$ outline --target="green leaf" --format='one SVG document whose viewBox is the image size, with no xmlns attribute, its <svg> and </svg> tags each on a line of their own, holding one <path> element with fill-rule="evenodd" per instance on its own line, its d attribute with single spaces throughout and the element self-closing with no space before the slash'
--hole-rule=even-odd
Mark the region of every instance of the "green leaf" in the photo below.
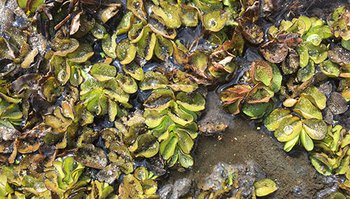
<svg viewBox="0 0 350 199">
<path fill-rule="evenodd" d="M 168 134 L 167 129 L 172 125 L 174 125 L 174 123 L 170 118 L 169 116 L 165 115 L 163 117 L 162 115 L 161 122 L 157 125 L 153 125 L 153 127 L 150 125 L 149 125 L 146 123 L 149 127 L 150 128 L 154 128 L 151 131 L 154 136 L 158 137 L 159 140 L 163 139 L 167 139 L 167 135 L 165 134 Z M 147 123 L 147 119 L 148 119 L 147 117 L 146 121 Z"/>
<path fill-rule="evenodd" d="M 294 146 L 298 143 L 299 139 L 299 135 L 297 136 L 291 140 L 290 140 L 286 142 L 285 143 L 284 147 L 284 151 L 289 152 L 293 149 Z"/>
<path fill-rule="evenodd" d="M 55 55 L 62 57 L 66 56 L 68 54 L 73 52 L 78 49 L 79 45 L 79 41 L 73 38 L 67 39 L 61 39 L 55 38 L 52 45 L 53 50 L 55 51 L 54 54 Z"/>
<path fill-rule="evenodd" d="M 105 27 L 102 25 L 98 23 L 95 23 L 95 25 L 93 29 L 91 31 L 92 35 L 97 39 L 103 39 L 107 37 L 107 33 Z"/>
<path fill-rule="evenodd" d="M 166 1 L 160 1 L 160 3 L 161 7 L 156 6 L 152 6 L 151 8 L 154 13 L 155 17 L 157 18 L 164 23 L 164 25 L 168 27 L 169 28 L 179 28 L 181 25 L 181 19 L 180 17 L 182 13 L 181 14 L 181 9 L 178 4 L 171 4 Z"/>
<path fill-rule="evenodd" d="M 127 12 L 123 17 L 118 26 L 117 25 L 116 34 L 117 35 L 123 34 L 129 31 L 132 25 L 132 22 L 134 18 L 134 16 L 132 12 Z"/>
<path fill-rule="evenodd" d="M 30 11 L 29 13 L 34 13 L 39 7 L 40 6 L 45 3 L 45 0 L 34 0 L 30 1 L 26 0 L 17 0 L 18 6 L 23 9 L 27 12 Z M 26 10 L 28 7 L 29 9 L 30 10 Z M 26 5 L 29 4 L 28 6 Z"/>
<path fill-rule="evenodd" d="M 164 61 L 165 60 L 171 56 L 172 56 L 174 50 L 171 41 L 163 37 L 158 35 L 157 38 L 157 42 L 155 44 L 154 52 L 156 56 L 160 59 Z"/>
<path fill-rule="evenodd" d="M 181 166 L 185 168 L 189 168 L 189 167 L 193 166 L 194 160 L 193 162 L 193 158 L 188 154 L 185 154 L 180 151 L 179 154 L 179 158 L 178 160 Z"/>
<path fill-rule="evenodd" d="M 279 128 L 279 127 L 283 120 L 287 120 L 291 118 L 293 116 L 289 113 L 291 112 L 287 109 L 283 109 L 279 108 L 274 110 L 273 110 L 264 121 L 264 124 L 266 128 L 270 131 L 274 131 Z"/>
<path fill-rule="evenodd" d="M 347 156 L 343 158 L 339 164 L 339 166 L 336 170 L 336 173 L 340 175 L 346 174 L 349 171 L 350 167 L 349 162 L 350 164 L 350 156 Z"/>
<path fill-rule="evenodd" d="M 115 77 L 117 73 L 117 71 L 116 67 L 112 66 L 108 64 L 102 63 L 96 63 L 98 64 L 94 64 L 91 69 L 90 72 L 93 77 L 100 81 L 106 81 L 111 79 Z"/>
<path fill-rule="evenodd" d="M 298 49 L 297 49 L 300 59 L 300 67 L 302 67 L 302 68 L 308 65 L 309 61 L 309 56 L 308 49 L 306 45 L 300 45 Z"/>
<path fill-rule="evenodd" d="M 244 103 L 243 106 L 242 110 L 243 112 L 244 113 L 252 119 L 257 119 L 263 117 L 268 111 L 271 107 L 271 103 L 260 103 L 252 104 Z"/>
<path fill-rule="evenodd" d="M 146 110 L 145 111 L 143 116 L 147 119 L 145 119 L 145 124 L 150 128 L 155 128 L 159 126 L 159 128 L 161 128 L 160 125 L 162 125 L 165 120 L 167 120 L 167 117 L 170 117 L 164 114 L 168 113 L 167 112 L 167 110 L 163 110 L 160 112 L 157 110 L 148 110 L 150 109 Z"/>
<path fill-rule="evenodd" d="M 321 41 L 322 43 L 322 38 L 317 34 L 313 34 L 309 35 L 306 39 L 306 42 L 309 42 L 316 46 L 320 45 Z"/>
<path fill-rule="evenodd" d="M 312 140 L 304 130 L 304 128 L 301 132 L 300 137 L 301 142 L 304 147 L 307 151 L 312 151 L 314 147 L 314 144 Z"/>
<path fill-rule="evenodd" d="M 350 40 L 348 40 L 342 39 L 341 42 L 342 47 L 343 47 L 348 50 L 350 51 Z"/>
<path fill-rule="evenodd" d="M 254 182 L 255 194 L 259 197 L 266 196 L 274 192 L 278 189 L 277 185 L 273 180 L 266 178 L 258 181 Z"/>
<path fill-rule="evenodd" d="M 187 112 L 180 107 L 180 106 L 175 103 L 174 104 L 171 110 L 171 111 L 168 112 L 169 117 L 176 123 L 180 125 L 185 126 L 195 120 L 194 116 L 188 112 Z"/>
<path fill-rule="evenodd" d="M 99 82 L 92 78 L 88 78 L 86 81 L 81 84 L 80 98 L 89 111 L 95 113 L 99 115 L 107 114 L 108 110 L 108 98 L 115 102 L 119 102 L 124 105 L 128 103 L 129 95 L 122 90 L 116 80 L 112 79 L 104 82 Z"/>
<path fill-rule="evenodd" d="M 67 60 L 61 57 L 57 56 L 53 56 L 50 61 L 50 65 L 53 67 L 56 79 L 62 84 L 60 85 L 65 85 L 68 81 L 71 75 L 70 67 L 67 63 Z"/>
<path fill-rule="evenodd" d="M 148 26 L 145 26 L 136 41 L 134 40 L 131 42 L 133 43 L 137 41 L 137 50 L 136 48 L 137 53 L 140 57 L 144 58 L 148 61 L 149 60 L 153 57 L 155 47 L 157 42 L 157 38 L 156 36 L 151 30 Z"/>
<path fill-rule="evenodd" d="M 318 46 L 316 46 L 308 45 L 310 59 L 314 61 L 315 64 L 319 64 L 325 60 L 327 59 L 328 53 L 328 47 L 326 45 L 322 44 Z"/>
<path fill-rule="evenodd" d="M 73 52 L 68 54 L 67 57 L 70 62 L 79 63 L 83 63 L 90 59 L 94 54 L 93 50 L 91 46 L 91 45 L 84 43 L 82 44 L 80 44 L 78 48 Z"/>
<path fill-rule="evenodd" d="M 320 140 L 324 139 L 327 133 L 327 127 L 326 123 L 322 120 L 318 119 L 308 119 L 303 121 L 303 128 L 308 135 L 314 140 Z"/>
<path fill-rule="evenodd" d="M 187 133 L 186 131 L 180 128 L 178 128 L 175 130 L 174 131 L 178 138 L 178 145 L 179 145 L 181 150 L 186 154 L 189 154 L 194 144 L 193 140 L 192 139 Z"/>
<path fill-rule="evenodd" d="M 322 110 L 326 107 L 326 103 L 327 99 L 326 96 L 315 87 L 313 86 L 309 87 L 302 93 L 302 96 L 304 96 L 308 99 L 315 105 L 320 109 Z"/>
<path fill-rule="evenodd" d="M 156 110 L 160 112 L 161 111 L 167 108 L 173 104 L 175 96 L 174 95 L 173 91 L 169 89 L 155 89 L 157 90 L 153 90 L 151 94 L 144 102 L 144 106 L 148 109 Z"/>
<path fill-rule="evenodd" d="M 274 92 L 268 87 L 264 86 L 255 86 L 250 92 L 247 98 L 246 97 L 246 102 L 250 104 L 254 104 L 263 103 L 269 102 L 272 97 L 274 96 Z"/>
<path fill-rule="evenodd" d="M 181 21 L 184 26 L 189 27 L 196 27 L 198 23 L 198 12 L 195 7 L 185 5 L 181 5 L 182 7 L 182 11 L 183 11 L 180 17 L 181 17 Z"/>
<path fill-rule="evenodd" d="M 311 42 L 314 46 L 318 46 L 321 42 L 324 39 L 326 39 L 332 36 L 333 35 L 329 26 L 328 25 L 324 25 L 324 22 L 320 19 L 316 19 L 318 20 L 313 21 L 310 29 L 303 37 L 303 39 L 307 39 L 305 40 Z M 308 38 L 311 37 L 310 39 Z M 313 19 L 315 19 L 314 17 Z M 320 39 L 321 41 L 319 41 Z M 318 36 L 315 36 L 316 35 Z"/>
<path fill-rule="evenodd" d="M 94 196 L 97 197 L 99 199 L 106 199 L 113 191 L 113 187 L 109 185 L 106 183 L 97 181 L 96 179 L 92 184 L 96 187 L 98 192 L 98 196 Z"/>
<path fill-rule="evenodd" d="M 143 81 L 144 77 L 144 72 L 140 66 L 134 62 L 130 62 L 132 63 L 123 66 L 123 71 L 127 74 L 129 75 L 136 80 L 141 81 Z"/>
<path fill-rule="evenodd" d="M 39 7 L 41 5 L 45 3 L 45 0 L 33 0 L 31 3 L 30 10 L 31 12 L 35 12 Z"/>
<path fill-rule="evenodd" d="M 303 82 L 310 80 L 314 75 L 315 73 L 315 68 L 314 63 L 315 62 L 311 61 L 307 63 L 309 64 L 303 68 L 301 68 L 298 70 L 297 77 L 298 81 Z"/>
<path fill-rule="evenodd" d="M 143 189 L 141 184 L 139 180 L 136 179 L 133 175 L 129 174 L 127 175 L 125 175 L 122 182 L 119 187 L 119 196 L 121 199 L 132 198 L 141 198 L 143 194 Z"/>
<path fill-rule="evenodd" d="M 196 112 L 200 111 L 205 109 L 205 100 L 203 96 L 198 92 L 192 93 L 193 94 L 188 94 L 184 92 L 179 92 L 176 96 L 176 102 L 180 105 L 184 107 L 185 109 Z"/>
<path fill-rule="evenodd" d="M 120 86 L 126 93 L 130 94 L 135 93 L 137 92 L 138 88 L 136 81 L 132 78 L 128 76 L 121 73 L 119 73 L 116 78 Z"/>
<path fill-rule="evenodd" d="M 302 26 L 303 30 L 303 31 L 302 35 L 305 31 L 306 32 L 311 28 L 312 24 L 312 23 L 309 17 L 305 16 L 300 16 L 298 19 L 299 26 Z"/>
<path fill-rule="evenodd" d="M 265 86 L 269 86 L 273 77 L 273 70 L 271 66 L 271 65 L 264 61 L 254 61 L 252 64 L 251 70 L 252 70 L 251 72 L 253 75 L 256 81 L 258 81 L 262 82 Z"/>
<path fill-rule="evenodd" d="M 108 111 L 109 121 L 111 122 L 115 121 L 115 119 L 118 113 L 118 110 L 119 108 L 117 103 L 110 99 L 108 99 Z"/>
<path fill-rule="evenodd" d="M 141 90 L 148 90 L 161 88 L 165 88 L 169 82 L 169 81 L 165 76 L 158 72 L 149 71 L 145 73 L 145 75 L 144 80 L 141 82 L 140 87 Z"/>
<path fill-rule="evenodd" d="M 220 10 L 214 10 L 204 15 L 202 21 L 205 28 L 206 29 L 211 31 L 216 32 L 220 31 L 225 25 L 227 19 L 227 15 L 224 13 L 223 15 Z"/>
<path fill-rule="evenodd" d="M 28 0 L 17 0 L 17 3 L 20 8 L 24 9 L 26 7 L 27 1 Z"/>
<path fill-rule="evenodd" d="M 341 71 L 338 65 L 334 63 L 329 60 L 327 60 L 321 63 L 320 64 L 320 68 L 322 72 L 326 75 L 330 77 L 338 77 L 340 75 Z"/>
<path fill-rule="evenodd" d="M 342 193 L 338 192 L 334 192 L 332 193 L 328 196 L 324 199 L 346 199 L 346 195 L 345 197 Z"/>
<path fill-rule="evenodd" d="M 321 111 L 310 102 L 311 101 L 306 98 L 307 97 L 301 96 L 298 101 L 293 110 L 299 114 L 301 114 L 304 118 L 309 119 L 313 118 L 317 119 L 322 120 L 322 115 Z"/>
<path fill-rule="evenodd" d="M 282 82 L 282 80 L 283 78 L 279 69 L 275 64 L 272 64 L 273 73 L 271 85 L 270 86 L 274 93 L 276 93 L 280 90 Z"/>
<path fill-rule="evenodd" d="M 136 21 L 136 22 L 132 24 L 131 28 L 128 32 L 128 37 L 131 43 L 137 43 L 141 39 L 144 34 L 145 31 L 149 32 L 148 28 L 150 27 L 146 26 L 143 26 L 145 25 L 141 22 L 143 21 Z"/>
<path fill-rule="evenodd" d="M 287 142 L 291 140 L 299 135 L 302 129 L 302 122 L 296 117 L 292 117 L 291 119 L 287 120 L 283 120 L 279 127 L 274 133 L 274 134 L 278 141 L 283 142 Z"/>
<path fill-rule="evenodd" d="M 128 0 L 127 3 L 127 9 L 131 11 L 132 11 L 133 14 L 137 17 L 142 20 L 145 20 L 146 18 L 146 14 L 143 2 L 142 0 Z"/>
<path fill-rule="evenodd" d="M 147 133 L 138 136 L 134 144 L 130 147 L 129 148 L 131 152 L 134 152 L 136 157 L 142 157 L 149 158 L 154 156 L 158 153 L 159 149 L 159 143 L 155 137 L 151 134 Z"/>
<path fill-rule="evenodd" d="M 109 35 L 105 37 L 102 41 L 102 49 L 105 54 L 113 59 L 117 57 L 116 51 L 117 45 L 116 41 L 117 35 L 118 34 L 114 34 L 111 36 Z"/>
<path fill-rule="evenodd" d="M 178 138 L 174 135 L 172 135 L 166 140 L 161 143 L 160 148 L 160 153 L 165 160 L 167 160 L 171 158 L 174 154 L 175 150 L 176 147 L 178 142 Z"/>
<path fill-rule="evenodd" d="M 317 171 L 323 175 L 328 176 L 332 175 L 332 169 L 328 163 L 328 157 L 324 154 L 315 153 L 310 156 L 311 163 Z"/>
<path fill-rule="evenodd" d="M 9 194 L 15 193 L 14 192 L 14 191 L 10 186 L 8 183 L 8 180 L 6 176 L 4 175 L 0 175 L 0 195 L 1 197 L 5 197 Z"/>
<path fill-rule="evenodd" d="M 179 160 L 179 157 L 180 151 L 177 147 L 174 154 L 167 162 L 167 164 L 169 167 L 173 167 Z"/>
<path fill-rule="evenodd" d="M 134 44 L 132 44 L 127 40 L 123 40 L 117 47 L 117 57 L 120 61 L 120 63 L 124 65 L 132 62 L 136 56 L 137 48 Z"/>
</svg>

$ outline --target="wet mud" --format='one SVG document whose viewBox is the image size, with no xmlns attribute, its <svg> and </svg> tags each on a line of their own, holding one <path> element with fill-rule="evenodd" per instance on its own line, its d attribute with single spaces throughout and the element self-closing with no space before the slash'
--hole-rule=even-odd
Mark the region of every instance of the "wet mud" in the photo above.
<svg viewBox="0 0 350 199">
<path fill-rule="evenodd" d="M 325 177 L 317 173 L 310 163 L 306 152 L 302 149 L 297 149 L 290 153 L 283 152 L 283 144 L 279 143 L 273 136 L 262 130 L 257 130 L 254 124 L 243 118 L 231 116 L 221 109 L 219 105 L 220 101 L 215 93 L 209 93 L 207 100 L 207 111 L 201 121 L 205 120 L 205 123 L 223 123 L 228 125 L 228 128 L 220 134 L 215 136 L 199 136 L 198 142 L 193 155 L 195 162 L 192 170 L 184 172 L 175 171 L 171 173 L 166 182 L 173 183 L 176 179 L 185 178 L 193 179 L 195 186 L 200 186 L 208 175 L 212 172 L 214 166 L 219 163 L 226 163 L 230 165 L 248 165 L 252 163 L 258 167 L 262 175 L 274 180 L 278 184 L 279 190 L 266 198 L 284 199 L 293 198 L 322 198 L 330 190 L 336 186 L 336 181 L 335 177 Z"/>
</svg>

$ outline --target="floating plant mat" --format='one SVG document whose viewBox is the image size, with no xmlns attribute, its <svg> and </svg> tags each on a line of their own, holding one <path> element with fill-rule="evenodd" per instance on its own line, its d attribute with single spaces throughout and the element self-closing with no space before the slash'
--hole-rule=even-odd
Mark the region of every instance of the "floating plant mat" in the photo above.
<svg viewBox="0 0 350 199">
<path fill-rule="evenodd" d="M 335 175 L 344 178 L 333 191 L 323 195 L 330 198 L 344 198 L 350 195 L 349 141 L 350 59 L 350 12 L 346 6 L 337 7 L 327 16 L 320 17 L 291 14 L 300 8 L 297 3 L 287 3 L 276 17 L 277 1 L 195 0 L 191 1 L 141 0 L 113 1 L 81 0 L 5 0 L 0 2 L 0 9 L 3 14 L 0 18 L 0 140 L 0 198 L 160 198 L 162 194 L 158 186 L 169 172 L 191 170 L 196 164 L 194 154 L 197 138 L 225 131 L 227 124 L 218 122 L 203 122 L 203 116 L 220 107 L 207 106 L 208 91 L 216 90 L 224 110 L 233 115 L 239 114 L 270 134 L 276 144 L 280 142 L 284 144 L 284 153 L 306 150 L 310 159 L 305 160 L 305 164 L 311 164 L 320 175 L 329 176 Z M 233 166 L 223 164 L 222 173 L 223 177 L 219 187 L 203 186 L 187 195 L 197 198 L 255 198 L 278 193 L 278 179 L 271 179 L 265 175 L 258 175 L 250 179 L 248 192 L 244 192 L 239 180 L 245 177 Z"/>
</svg>

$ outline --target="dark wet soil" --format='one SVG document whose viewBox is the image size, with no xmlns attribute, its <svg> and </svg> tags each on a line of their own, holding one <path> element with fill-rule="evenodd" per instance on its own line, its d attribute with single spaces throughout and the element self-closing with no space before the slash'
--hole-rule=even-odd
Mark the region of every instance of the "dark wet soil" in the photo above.
<svg viewBox="0 0 350 199">
<path fill-rule="evenodd" d="M 186 177 L 192 179 L 198 184 L 207 176 L 210 174 L 214 166 L 220 162 L 242 165 L 253 162 L 259 166 L 268 178 L 275 180 L 279 187 L 278 191 L 268 197 L 271 198 L 285 199 L 290 198 L 318 198 L 319 192 L 328 186 L 332 186 L 333 182 L 318 174 L 315 169 L 311 165 L 306 152 L 301 149 L 294 150 L 293 153 L 287 153 L 283 151 L 283 145 L 276 140 L 268 133 L 257 130 L 253 124 L 249 124 L 244 118 L 233 117 L 222 110 L 219 105 L 219 100 L 215 93 L 209 93 L 207 100 L 207 112 L 203 118 L 204 122 L 223 123 L 228 124 L 228 128 L 219 136 L 199 136 L 198 143 L 193 155 L 195 160 L 195 164 L 192 170 L 183 173 L 179 172 L 171 172 L 168 182 L 171 182 L 177 179 Z M 326 180 L 330 181 L 327 186 Z"/>
</svg>

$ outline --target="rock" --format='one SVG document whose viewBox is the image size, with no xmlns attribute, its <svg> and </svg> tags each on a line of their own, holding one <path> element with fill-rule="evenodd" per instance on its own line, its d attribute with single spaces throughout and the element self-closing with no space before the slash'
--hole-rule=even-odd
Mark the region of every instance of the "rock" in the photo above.
<svg viewBox="0 0 350 199">
<path fill-rule="evenodd" d="M 348 110 L 342 115 L 341 115 L 340 119 L 339 117 L 341 125 L 343 125 L 344 128 L 349 129 L 350 129 L 350 110 Z"/>
<path fill-rule="evenodd" d="M 145 164 L 147 164 L 147 168 L 149 168 L 155 175 L 160 176 L 165 175 L 166 173 L 166 169 L 163 163 L 159 158 L 154 157 L 149 159 L 151 160 Z"/>
<path fill-rule="evenodd" d="M 219 133 L 225 131 L 228 126 L 227 124 L 219 122 L 220 123 L 209 122 L 203 123 L 205 122 L 201 122 L 199 125 L 199 131 L 206 134 L 212 134 Z"/>
<path fill-rule="evenodd" d="M 334 115 L 338 115 L 346 112 L 348 108 L 347 102 L 341 94 L 337 92 L 332 92 L 330 97 L 329 98 L 327 102 L 327 105 L 330 110 Z"/>
<path fill-rule="evenodd" d="M 14 138 L 17 138 L 20 134 L 20 132 L 14 128 L 13 127 L 5 126 L 0 126 L 0 138 L 5 141 L 11 141 L 16 139 Z"/>
<path fill-rule="evenodd" d="M 332 90 L 332 84 L 328 81 L 322 84 L 318 87 L 319 91 L 323 93 L 324 95 L 329 96 L 331 94 Z"/>
<path fill-rule="evenodd" d="M 245 164 L 236 164 L 232 165 L 224 163 L 219 163 L 215 165 L 211 174 L 204 179 L 199 185 L 202 190 L 207 190 L 218 191 L 223 190 L 228 188 L 223 186 L 225 186 L 228 178 L 233 177 L 236 182 L 234 183 L 238 187 L 232 187 L 232 194 L 235 195 L 240 192 L 243 198 L 251 198 L 254 191 L 254 183 L 257 179 L 261 179 L 266 177 L 266 175 L 256 163 L 252 162 L 248 162 Z"/>
<path fill-rule="evenodd" d="M 165 185 L 159 189 L 159 195 L 161 199 L 168 199 L 171 195 L 173 186 L 172 184 L 168 184 L 166 185 Z"/>
<path fill-rule="evenodd" d="M 330 125 L 334 123 L 333 122 L 334 118 L 332 113 L 329 108 L 325 108 L 323 111 L 323 118 L 326 123 Z"/>
<path fill-rule="evenodd" d="M 192 180 L 191 180 L 187 178 L 181 178 L 183 179 L 176 180 L 174 184 L 172 194 L 170 198 L 172 199 L 176 199 L 186 195 L 189 191 L 191 187 Z"/>
<path fill-rule="evenodd" d="M 212 104 L 215 103 L 219 100 L 218 96 L 214 93 L 209 94 L 211 95 L 207 95 L 206 104 L 207 107 L 215 107 L 217 108 L 207 108 L 204 116 L 198 121 L 199 131 L 206 135 L 213 135 L 217 133 L 220 133 L 226 130 L 232 118 L 221 108 L 217 107 L 217 105 L 215 104 L 216 105 Z M 219 120 L 217 119 L 220 118 Z"/>
<path fill-rule="evenodd" d="M 192 182 L 192 180 L 188 178 L 183 178 L 175 181 L 174 184 L 168 184 L 164 185 L 160 190 L 159 188 L 159 194 L 161 199 L 177 199 L 182 197 L 186 195 L 190 190 Z"/>
<path fill-rule="evenodd" d="M 106 167 L 108 162 L 107 157 L 103 150 L 100 148 L 95 147 L 93 144 L 87 144 L 82 147 L 78 148 L 78 149 L 75 153 L 75 160 L 79 162 L 85 166 L 97 169 L 102 169 Z"/>
<path fill-rule="evenodd" d="M 322 190 L 317 193 L 316 199 L 321 199 L 325 198 L 335 192 L 339 190 L 339 181 L 344 180 L 342 179 L 338 179 L 338 177 L 334 176 L 329 176 L 324 179 L 325 183 L 329 184 L 330 185 L 326 188 Z M 342 178 L 341 176 L 340 178 Z"/>
<path fill-rule="evenodd" d="M 331 61 L 336 63 L 342 66 L 350 64 L 350 51 L 347 50 L 339 46 L 337 46 L 328 51 L 328 56 Z"/>
<path fill-rule="evenodd" d="M 200 185 L 201 189 L 206 190 L 212 190 L 217 191 L 223 189 L 223 186 L 225 181 L 230 174 L 236 173 L 236 169 L 230 165 L 229 165 L 225 163 L 217 163 L 213 169 L 212 173 L 203 180 L 203 182 L 200 182 Z"/>
<path fill-rule="evenodd" d="M 117 165 L 113 164 L 109 164 L 109 165 L 104 168 L 104 169 L 99 171 L 96 176 L 99 181 L 103 181 L 109 184 L 111 184 L 118 178 L 120 174 L 120 170 Z"/>
</svg>

